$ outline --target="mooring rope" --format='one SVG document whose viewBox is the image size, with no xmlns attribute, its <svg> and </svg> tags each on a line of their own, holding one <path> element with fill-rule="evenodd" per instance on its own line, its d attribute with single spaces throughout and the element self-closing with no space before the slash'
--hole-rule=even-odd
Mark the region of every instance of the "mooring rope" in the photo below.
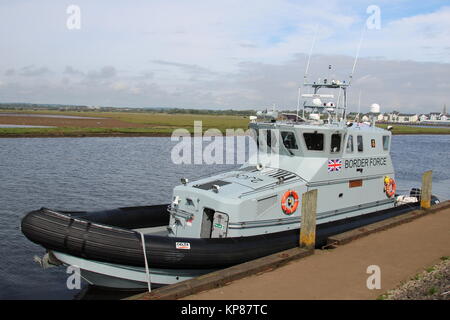
<svg viewBox="0 0 450 320">
<path fill-rule="evenodd" d="M 143 233 L 141 232 L 139 232 L 139 233 L 141 237 L 141 241 L 143 250 L 144 258 L 145 263 L 146 277 L 148 288 L 148 292 L 151 292 L 151 280 L 149 271 L 147 258 L 146 251 L 145 238 Z"/>
</svg>

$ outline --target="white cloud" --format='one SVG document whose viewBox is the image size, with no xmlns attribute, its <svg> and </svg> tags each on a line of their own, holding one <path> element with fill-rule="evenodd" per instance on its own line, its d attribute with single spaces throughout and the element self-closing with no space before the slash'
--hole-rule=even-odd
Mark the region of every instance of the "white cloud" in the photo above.
<svg viewBox="0 0 450 320">
<path fill-rule="evenodd" d="M 47 1 L 36 2 L 17 2 L 1 5 L 0 49 L 2 53 L 0 64 L 0 78 L 5 84 L 1 89 L 2 97 L 19 101 L 109 105 L 199 107 L 253 107 L 277 104 L 284 106 L 296 105 L 296 85 L 302 81 L 305 63 L 304 54 L 308 52 L 312 42 L 315 26 L 320 25 L 311 68 L 311 76 L 319 76 L 318 71 L 326 72 L 330 63 L 346 77 L 351 69 L 362 26 L 367 18 L 366 7 L 373 2 L 368 0 L 332 1 L 255 0 L 243 1 L 233 0 L 224 2 L 191 0 L 116 2 L 78 0 L 77 5 L 81 8 L 82 28 L 78 32 L 66 29 L 66 4 Z M 382 29 L 367 31 L 354 83 L 356 91 L 362 90 L 367 103 L 377 101 L 383 106 L 398 105 L 406 110 L 418 109 L 425 104 L 441 104 L 448 100 L 448 66 L 450 62 L 450 7 L 441 7 L 428 12 L 405 16 L 389 14 L 397 9 L 415 7 L 411 2 L 402 0 L 392 1 L 380 0 L 376 3 L 381 7 Z"/>
<path fill-rule="evenodd" d="M 105 66 L 100 69 L 101 70 L 96 70 L 88 72 L 87 77 L 91 79 L 105 79 L 112 78 L 116 76 L 116 68 L 112 66 Z"/>
<path fill-rule="evenodd" d="M 450 42 L 450 7 L 444 7 L 434 12 L 403 18 L 387 23 L 381 30 L 371 32 L 365 43 L 366 56 L 369 53 L 395 59 L 421 61 L 430 61 L 450 63 L 450 52 L 448 49 Z"/>
<path fill-rule="evenodd" d="M 263 108 L 276 104 L 283 109 L 295 109 L 297 101 L 297 86 L 302 83 L 306 59 L 306 55 L 299 55 L 289 61 L 277 64 L 256 62 L 239 63 L 237 71 L 225 73 L 216 72 L 213 77 L 187 81 L 183 78 L 172 79 L 171 86 L 165 86 L 158 81 L 158 77 L 146 79 L 126 76 L 122 73 L 117 73 L 114 78 L 85 80 L 65 82 L 56 77 L 38 84 L 34 81 L 7 84 L 0 88 L 0 96 L 9 97 L 8 101 L 18 101 L 116 106 L 147 107 L 161 107 L 240 108 Z M 356 111 L 358 92 L 362 92 L 362 111 L 367 111 L 372 102 L 380 104 L 383 111 L 398 110 L 408 112 L 424 112 L 441 109 L 442 105 L 449 101 L 450 73 L 450 64 L 427 63 L 407 61 L 361 58 L 358 64 L 353 83 L 349 93 L 349 108 Z M 351 56 L 319 55 L 312 58 L 309 79 L 314 80 L 328 74 L 328 65 L 332 63 L 333 67 L 330 77 L 347 81 L 354 60 Z M 20 96 L 26 91 L 27 96 Z"/>
<path fill-rule="evenodd" d="M 120 91 L 128 89 L 128 85 L 126 83 L 119 81 L 120 82 L 116 82 L 111 85 L 111 88 L 116 91 Z"/>
</svg>

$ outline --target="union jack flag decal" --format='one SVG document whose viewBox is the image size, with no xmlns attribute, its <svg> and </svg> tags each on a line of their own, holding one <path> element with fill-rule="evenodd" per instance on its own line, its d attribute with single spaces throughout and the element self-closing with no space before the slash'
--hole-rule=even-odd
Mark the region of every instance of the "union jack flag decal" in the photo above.
<svg viewBox="0 0 450 320">
<path fill-rule="evenodd" d="M 340 171 L 342 167 L 342 161 L 339 159 L 332 159 L 328 160 L 328 172 L 333 172 Z"/>
</svg>

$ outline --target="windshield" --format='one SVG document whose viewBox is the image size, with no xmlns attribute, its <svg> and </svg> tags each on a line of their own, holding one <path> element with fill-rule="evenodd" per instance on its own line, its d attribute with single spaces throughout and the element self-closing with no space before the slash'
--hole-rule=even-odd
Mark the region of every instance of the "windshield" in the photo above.
<svg viewBox="0 0 450 320">
<path fill-rule="evenodd" d="M 282 139 L 284 146 L 288 149 L 298 149 L 298 147 L 294 133 L 289 131 L 282 131 L 281 134 Z"/>
<path fill-rule="evenodd" d="M 303 134 L 305 143 L 308 150 L 321 151 L 325 150 L 324 149 L 324 135 L 321 133 L 313 132 L 315 133 L 305 133 Z"/>
</svg>

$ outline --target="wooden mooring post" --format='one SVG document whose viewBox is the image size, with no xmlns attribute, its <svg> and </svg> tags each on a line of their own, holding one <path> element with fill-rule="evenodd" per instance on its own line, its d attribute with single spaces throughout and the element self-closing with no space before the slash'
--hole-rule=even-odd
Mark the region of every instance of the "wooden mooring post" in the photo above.
<svg viewBox="0 0 450 320">
<path fill-rule="evenodd" d="M 431 170 L 425 172 L 422 177 L 421 197 L 421 201 L 420 205 L 422 209 L 429 209 L 431 205 L 432 184 L 432 171 Z"/>
<path fill-rule="evenodd" d="M 306 192 L 302 196 L 301 219 L 300 237 L 299 244 L 300 248 L 314 249 L 315 245 L 316 231 L 316 220 L 317 200 L 317 196 L 318 190 L 317 189 Z"/>
</svg>

